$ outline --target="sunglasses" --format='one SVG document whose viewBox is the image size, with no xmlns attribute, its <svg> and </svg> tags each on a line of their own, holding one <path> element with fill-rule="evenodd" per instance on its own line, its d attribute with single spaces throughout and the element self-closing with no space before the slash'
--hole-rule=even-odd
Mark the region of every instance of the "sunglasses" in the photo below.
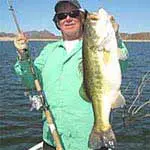
<svg viewBox="0 0 150 150">
<path fill-rule="evenodd" d="M 70 16 L 71 18 L 75 18 L 79 16 L 80 15 L 80 11 L 78 10 L 74 10 L 70 12 L 65 12 L 56 14 L 55 16 L 58 20 L 62 20 L 67 18 L 67 16 Z"/>
</svg>

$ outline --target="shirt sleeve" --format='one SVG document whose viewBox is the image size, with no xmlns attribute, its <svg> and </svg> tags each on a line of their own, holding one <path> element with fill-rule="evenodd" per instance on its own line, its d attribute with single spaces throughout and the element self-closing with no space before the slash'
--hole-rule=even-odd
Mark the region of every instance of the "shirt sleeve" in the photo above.
<svg viewBox="0 0 150 150">
<path fill-rule="evenodd" d="M 122 40 L 121 37 L 118 41 L 118 47 L 120 52 L 119 53 L 119 60 L 122 73 L 123 73 L 127 70 L 128 64 L 128 59 L 129 55 L 128 50 L 125 44 Z"/>
<path fill-rule="evenodd" d="M 21 78 L 22 84 L 28 89 L 32 89 L 36 88 L 34 86 L 34 78 L 31 72 L 30 67 L 30 63 L 28 61 L 24 60 L 25 61 L 20 61 L 18 60 L 14 66 L 15 71 L 17 75 Z"/>
</svg>

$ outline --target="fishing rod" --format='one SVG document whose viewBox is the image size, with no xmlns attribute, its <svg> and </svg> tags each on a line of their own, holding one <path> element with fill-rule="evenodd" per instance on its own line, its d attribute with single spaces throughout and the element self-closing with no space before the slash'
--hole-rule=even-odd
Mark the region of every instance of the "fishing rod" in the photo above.
<svg viewBox="0 0 150 150">
<path fill-rule="evenodd" d="M 21 33 L 21 30 L 17 20 L 17 18 L 15 14 L 15 11 L 10 1 L 11 0 L 7 0 L 7 1 L 9 8 L 8 8 L 12 15 L 14 20 L 14 22 L 17 28 L 18 33 Z"/>
<path fill-rule="evenodd" d="M 56 150 L 63 150 L 60 140 L 60 138 L 56 128 L 55 124 L 53 120 L 52 114 L 50 110 L 48 110 L 48 108 L 45 103 L 46 101 L 46 99 L 44 95 L 39 81 L 36 75 L 35 69 L 34 68 L 32 64 L 33 64 L 31 59 L 30 55 L 28 55 L 29 59 L 28 60 L 30 64 L 30 69 L 32 74 L 34 78 L 34 82 L 36 90 L 38 94 L 38 97 L 41 103 L 41 105 L 46 117 L 49 129 L 50 129 L 51 133 L 56 145 Z M 17 28 L 18 33 L 22 33 L 20 26 L 19 26 L 15 12 L 15 10 L 10 2 L 10 0 L 7 0 L 9 8 L 9 10 L 12 14 L 14 22 Z"/>
</svg>

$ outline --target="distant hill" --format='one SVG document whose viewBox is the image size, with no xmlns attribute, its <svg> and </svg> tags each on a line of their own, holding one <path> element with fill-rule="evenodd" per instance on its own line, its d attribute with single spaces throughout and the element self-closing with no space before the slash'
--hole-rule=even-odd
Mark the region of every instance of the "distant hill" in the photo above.
<svg viewBox="0 0 150 150">
<path fill-rule="evenodd" d="M 123 40 L 150 40 L 150 32 L 142 32 L 140 33 L 135 33 L 131 34 L 125 33 L 121 33 L 121 36 Z"/>
<path fill-rule="evenodd" d="M 14 37 L 15 35 L 16 34 L 10 33 L 0 32 L 0 37 Z"/>
<path fill-rule="evenodd" d="M 44 31 L 31 31 L 25 32 L 25 34 L 28 38 L 33 39 L 56 39 L 59 37 L 54 34 L 46 30 L 42 30 Z"/>
<path fill-rule="evenodd" d="M 28 31 L 23 33 L 28 37 L 26 38 L 33 39 L 56 39 L 60 38 L 60 36 L 56 36 L 56 35 L 52 33 L 47 30 L 42 30 L 44 31 Z M 0 32 L 0 36 L 1 40 L 3 38 L 12 38 L 16 36 L 16 34 L 12 33 L 10 33 Z"/>
<path fill-rule="evenodd" d="M 47 30 L 42 30 L 44 31 L 29 31 L 25 32 L 25 35 L 30 39 L 51 39 L 53 40 L 58 39 L 61 37 L 54 34 Z M 143 32 L 139 33 L 131 33 L 133 34 L 125 33 L 120 33 L 123 40 L 150 40 L 150 32 Z M 10 33 L 0 32 L 0 39 L 11 39 L 16 36 L 14 33 Z"/>
</svg>

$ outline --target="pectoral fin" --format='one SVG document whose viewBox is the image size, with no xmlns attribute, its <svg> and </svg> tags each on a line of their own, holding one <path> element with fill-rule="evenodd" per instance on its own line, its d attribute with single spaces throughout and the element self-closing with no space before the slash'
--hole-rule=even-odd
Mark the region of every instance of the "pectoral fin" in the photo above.
<svg viewBox="0 0 150 150">
<path fill-rule="evenodd" d="M 120 108 L 118 107 L 123 107 L 125 104 L 125 99 L 123 95 L 122 95 L 120 91 L 119 90 L 118 95 L 116 101 L 113 103 L 111 107 L 113 108 L 111 109 Z"/>
<path fill-rule="evenodd" d="M 86 96 L 86 92 L 83 84 L 83 82 L 79 90 L 80 97 L 81 96 L 85 101 L 90 102 L 90 101 L 87 95 Z"/>
</svg>

